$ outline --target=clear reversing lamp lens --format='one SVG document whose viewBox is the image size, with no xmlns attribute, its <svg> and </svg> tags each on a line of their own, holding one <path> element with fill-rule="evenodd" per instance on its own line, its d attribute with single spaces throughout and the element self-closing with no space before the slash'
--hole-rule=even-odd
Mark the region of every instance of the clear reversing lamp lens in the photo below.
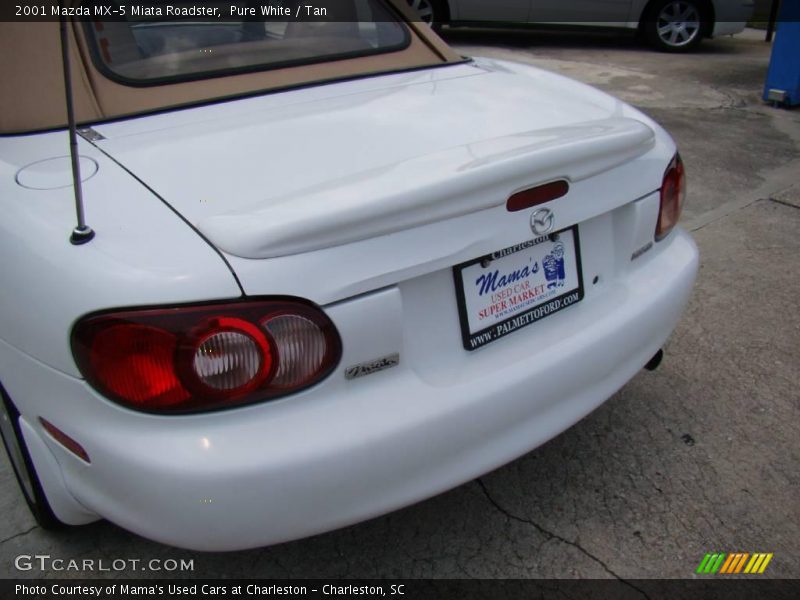
<svg viewBox="0 0 800 600">
<path fill-rule="evenodd" d="M 266 319 L 264 325 L 275 344 L 279 360 L 278 368 L 271 385 L 282 387 L 290 387 L 301 385 L 315 377 L 323 366 L 326 349 L 326 336 L 320 327 L 310 319 L 297 315 L 284 314 Z"/>
<path fill-rule="evenodd" d="M 249 336 L 240 332 L 226 331 L 208 336 L 199 346 L 195 353 L 193 364 L 194 370 L 197 376 L 205 385 L 217 390 L 234 390 L 245 386 L 254 380 L 260 369 L 264 359 L 257 343 Z"/>
</svg>

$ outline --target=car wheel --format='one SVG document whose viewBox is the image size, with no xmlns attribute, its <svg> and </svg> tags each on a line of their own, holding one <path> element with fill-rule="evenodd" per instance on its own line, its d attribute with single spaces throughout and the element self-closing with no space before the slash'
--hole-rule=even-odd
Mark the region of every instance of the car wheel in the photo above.
<svg viewBox="0 0 800 600">
<path fill-rule="evenodd" d="M 409 6 L 417 12 L 423 21 L 435 29 L 439 29 L 446 21 L 446 12 L 442 3 L 440 0 L 407 0 Z"/>
<path fill-rule="evenodd" d="M 0 387 L 0 433 L 11 464 L 23 495 L 38 525 L 44 529 L 59 529 L 65 526 L 53 513 L 47 500 L 21 433 L 19 425 L 19 413 L 4 391 Z"/>
<path fill-rule="evenodd" d="M 658 50 L 669 52 L 684 52 L 695 48 L 702 41 L 704 28 L 703 23 L 704 11 L 701 3 L 696 0 L 657 0 L 647 14 L 642 25 L 647 41 Z"/>
</svg>

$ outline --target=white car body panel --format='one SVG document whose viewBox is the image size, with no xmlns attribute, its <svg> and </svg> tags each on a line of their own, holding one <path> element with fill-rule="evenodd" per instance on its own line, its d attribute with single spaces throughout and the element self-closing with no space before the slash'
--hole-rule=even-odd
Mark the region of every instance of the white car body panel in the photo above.
<svg viewBox="0 0 800 600">
<path fill-rule="evenodd" d="M 69 344 L 69 333 L 75 320 L 86 313 L 117 306 L 193 302 L 205 299 L 240 297 L 241 291 L 222 258 L 150 191 L 92 145 L 79 139 L 80 154 L 98 162 L 98 173 L 83 184 L 85 200 L 97 236 L 91 245 L 75 247 L 68 240 L 75 223 L 75 209 L 69 160 L 63 159 L 63 171 L 68 185 L 52 189 L 26 189 L 16 183 L 17 173 L 25 166 L 56 157 L 63 157 L 68 148 L 67 132 L 54 132 L 28 136 L 0 137 L 0 208 L 4 216 L 0 231 L 0 254 L 7 265 L 14 265 L 15 286 L 0 285 L 0 338 L 53 368 L 78 377 Z"/>
<path fill-rule="evenodd" d="M 499 206 L 517 189 L 560 178 L 576 183 L 642 156 L 655 145 L 653 131 L 640 121 L 620 115 L 618 102 L 601 99 L 596 104 L 570 94 L 565 82 L 529 69 L 522 78 L 507 64 L 486 62 L 440 69 L 432 74 L 383 77 L 385 89 L 362 92 L 344 88 L 341 96 L 294 104 L 304 91 L 287 94 L 287 106 L 271 107 L 260 99 L 242 102 L 237 116 L 217 116 L 213 107 L 197 110 L 197 123 L 151 131 L 146 119 L 140 119 L 144 133 L 138 134 L 126 123 L 121 137 L 113 124 L 95 128 L 107 138 L 96 144 L 153 188 L 224 252 L 245 258 L 271 258 L 327 248 L 405 230 Z M 466 128 L 442 118 L 452 105 L 460 106 L 457 119 L 472 125 Z M 386 104 L 413 114 L 414 119 L 386 118 Z M 526 111 L 520 111 L 520 97 L 526 97 Z M 223 154 L 209 150 L 217 145 L 227 149 Z M 197 150 L 187 153 L 187 139 Z M 192 172 L 190 179 L 174 175 Z M 564 100 L 554 105 L 553 94 Z"/>
<path fill-rule="evenodd" d="M 57 516 L 67 523 L 83 523 L 97 515 L 160 542 L 202 550 L 231 550 L 282 542 L 354 523 L 429 497 L 491 470 L 534 448 L 578 421 L 625 384 L 663 345 L 688 300 L 699 262 L 692 239 L 679 229 L 653 244 L 662 176 L 677 149 L 663 129 L 631 107 L 592 88 L 531 67 L 479 59 L 476 63 L 337 83 L 95 126 L 106 139 L 80 145 L 82 154 L 98 162 L 99 170 L 85 185 L 87 216 L 98 237 L 84 247 L 68 245 L 73 220 L 71 190 L 25 191 L 13 181 L 20 166 L 64 153 L 64 132 L 0 139 L 0 202 L 8 218 L 0 226 L 0 249 L 14 261 L 19 290 L 0 294 L 0 379 L 22 414 L 23 429 Z M 68 333 L 75 319 L 93 310 L 239 297 L 292 294 L 320 304 L 341 334 L 344 354 L 336 370 L 319 384 L 283 399 L 221 412 L 168 417 L 132 411 L 103 398 L 79 377 L 69 350 Z M 532 238 L 529 210 L 511 213 L 503 205 L 511 193 L 557 178 L 570 179 L 570 194 L 549 203 L 558 229 L 579 225 L 585 297 L 581 302 L 472 353 L 462 348 L 452 266 Z M 330 229 L 324 222 L 337 216 L 321 201 L 326 191 L 377 193 L 380 201 L 351 200 L 371 218 Z M 46 434 L 37 420 L 41 414 L 79 442 L 93 460 L 87 465 Z M 401 355 L 398 367 L 354 380 L 344 378 L 345 368 L 395 353 Z M 263 217 L 277 214 L 295 235 L 283 236 Z M 413 201 L 424 183 L 436 188 L 426 204 Z M 294 197 L 296 212 L 271 213 Z M 192 227 L 198 227 L 223 250 L 221 256 Z"/>
<path fill-rule="evenodd" d="M 348 382 L 340 374 L 296 396 L 235 411 L 181 418 L 166 418 L 128 412 L 97 397 L 83 382 L 51 370 L 43 378 L 30 358 L 20 353 L 2 356 L 12 368 L 11 388 L 30 388 L 30 378 L 35 377 L 34 391 L 44 404 L 56 395 L 63 401 L 46 409 L 68 434 L 78 436 L 94 462 L 87 466 L 41 432 L 62 468 L 69 491 L 86 508 L 150 539 L 199 550 L 230 550 L 272 544 L 352 524 L 436 494 L 489 471 L 538 446 L 584 417 L 628 381 L 661 346 L 677 321 L 691 291 L 697 267 L 697 250 L 689 237 L 681 231 L 672 233 L 658 254 L 647 256 L 626 277 L 610 279 L 587 301 L 495 343 L 484 351 L 470 355 L 470 365 L 445 365 L 444 378 L 429 355 L 458 347 L 457 316 L 437 311 L 411 327 L 422 306 L 404 306 L 403 290 L 386 290 L 327 309 L 348 344 L 342 363 L 351 364 L 396 347 L 407 357 L 428 338 L 434 343 L 423 355 L 401 363 L 400 367 Z M 437 336 L 422 338 L 419 329 L 444 316 L 445 326 L 436 325 Z M 365 318 L 389 322 L 384 330 L 364 326 Z M 435 281 L 422 279 L 405 285 L 438 288 Z M 606 216 L 593 225 L 601 229 L 615 226 Z M 82 423 L 86 410 L 92 410 L 92 428 Z"/>
<path fill-rule="evenodd" d="M 248 295 L 270 294 L 279 288 L 284 294 L 303 297 L 323 305 L 457 263 L 531 237 L 528 222 L 505 211 L 504 202 L 513 192 L 561 177 L 570 179 L 575 193 L 559 202 L 557 228 L 562 228 L 648 194 L 659 186 L 665 165 L 675 148 L 656 124 L 618 100 L 572 80 L 526 66 L 482 59 L 473 65 L 448 67 L 420 74 L 397 75 L 332 87 L 321 101 L 317 90 L 287 92 L 289 107 L 300 104 L 303 116 L 316 126 L 325 121 L 321 137 L 299 120 L 286 121 L 286 109 L 276 106 L 276 96 L 244 101 L 235 117 L 225 105 L 193 109 L 195 124 L 184 114 L 174 130 L 164 127 L 163 116 L 138 119 L 142 134 L 131 121 L 96 127 L 107 139 L 97 143 L 148 184 L 222 248 Z M 379 194 L 381 205 L 368 198 L 369 220 L 352 219 L 331 231 L 308 207 L 325 210 L 325 189 L 337 191 L 337 202 L 364 205 L 361 197 L 346 198 L 340 187 Z M 294 237 L 267 228 L 276 205 L 291 217 L 296 228 Z M 413 119 L 386 119 L 385 105 L 374 101 L 375 96 L 415 112 Z M 468 128 L 452 123 L 430 124 L 434 114 L 444 114 L 455 102 Z M 186 152 L 179 140 L 185 134 L 196 148 L 220 143 L 229 153 Z M 395 206 L 399 199 L 416 204 L 416 212 L 401 231 L 394 221 L 409 218 Z M 542 160 L 542 151 L 577 131 L 576 144 L 562 143 L 563 152 Z M 423 203 L 413 193 L 430 194 L 421 183 L 439 184 Z M 588 151 L 576 147 L 594 132 L 597 137 Z M 338 107 L 337 119 L 324 116 L 328 102 Z M 405 160 L 420 169 L 416 178 L 403 168 Z M 493 169 L 468 168 L 489 161 Z M 358 119 L 381 126 L 357 127 Z M 329 263 L 337 266 L 319 273 L 319 265 Z M 571 152 L 584 159 L 580 163 L 565 154 Z M 262 125 L 242 127 L 257 118 Z M 523 134 L 514 137 L 515 120 Z M 253 260 L 278 255 L 282 260 Z M 277 156 L 274 162 L 263 160 L 264 155 Z M 320 245 L 320 233 L 331 235 Z M 315 143 L 300 145 L 296 140 L 311 140 Z M 609 193 L 597 195 L 598 185 Z M 442 204 L 450 218 L 443 220 Z M 311 172 L 305 165 L 321 165 Z M 310 91 L 309 101 L 298 101 Z M 385 90 L 374 89 L 382 81 Z M 491 113 L 491 121 L 480 118 Z"/>
<path fill-rule="evenodd" d="M 541 130 L 482 141 L 397 163 L 371 172 L 341 178 L 334 184 L 291 193 L 273 203 L 262 202 L 254 210 L 226 213 L 201 221 L 197 226 L 215 245 L 227 253 L 246 258 L 272 258 L 325 249 L 463 216 L 504 205 L 509 195 L 494 191 L 500 185 L 507 189 L 510 182 L 525 178 L 528 184 L 561 178 L 576 182 L 643 154 L 654 145 L 653 132 L 645 125 L 632 119 L 610 119 Z"/>
</svg>

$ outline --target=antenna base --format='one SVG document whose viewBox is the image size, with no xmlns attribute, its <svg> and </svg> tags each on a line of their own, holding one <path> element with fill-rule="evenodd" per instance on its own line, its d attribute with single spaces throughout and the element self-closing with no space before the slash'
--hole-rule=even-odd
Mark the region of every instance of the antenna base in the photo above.
<svg viewBox="0 0 800 600">
<path fill-rule="evenodd" d="M 92 240 L 95 236 L 95 232 L 89 226 L 79 227 L 74 228 L 70 237 L 70 243 L 74 245 L 82 245 Z"/>
</svg>

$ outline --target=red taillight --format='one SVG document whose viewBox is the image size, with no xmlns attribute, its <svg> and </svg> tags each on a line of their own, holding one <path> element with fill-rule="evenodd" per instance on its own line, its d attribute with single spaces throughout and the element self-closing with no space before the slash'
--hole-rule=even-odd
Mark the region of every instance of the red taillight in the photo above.
<svg viewBox="0 0 800 600">
<path fill-rule="evenodd" d="M 108 322 L 107 327 L 98 328 L 89 345 L 85 374 L 93 373 L 110 395 L 125 399 L 134 404 L 167 406 L 185 401 L 190 395 L 176 375 L 174 367 L 174 359 L 177 346 L 177 336 L 168 331 L 147 325 Z"/>
<path fill-rule="evenodd" d="M 317 383 L 334 369 L 341 355 L 341 342 L 333 324 L 321 310 L 304 302 L 289 300 L 267 300 L 123 311 L 85 317 L 73 328 L 72 345 L 77 364 L 89 384 L 108 398 L 130 407 L 145 411 L 181 413 L 226 408 L 282 396 Z"/>
<path fill-rule="evenodd" d="M 677 153 L 665 172 L 660 193 L 660 207 L 655 234 L 656 241 L 663 239 L 675 227 L 680 217 L 686 194 L 686 177 L 683 162 Z"/>
</svg>

